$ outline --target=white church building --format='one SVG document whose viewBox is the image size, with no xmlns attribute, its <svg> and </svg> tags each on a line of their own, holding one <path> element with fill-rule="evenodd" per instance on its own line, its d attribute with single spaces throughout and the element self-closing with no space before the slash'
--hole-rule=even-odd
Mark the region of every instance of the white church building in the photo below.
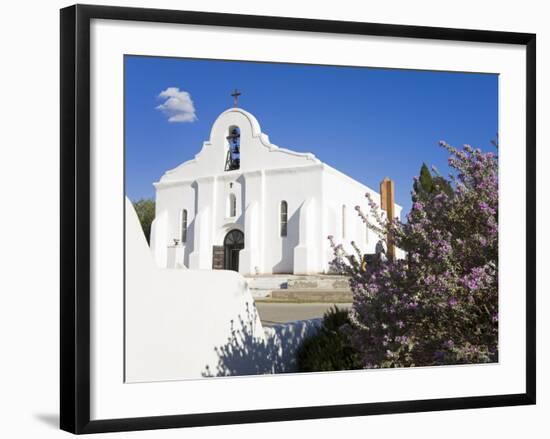
<svg viewBox="0 0 550 439">
<path fill-rule="evenodd" d="M 374 253 L 379 237 L 362 222 L 355 210 L 356 204 L 368 209 L 364 193 L 369 192 L 376 203 L 381 204 L 380 194 L 319 160 L 313 154 L 297 152 L 274 145 L 262 131 L 256 118 L 245 110 L 236 107 L 224 111 L 213 124 L 209 138 L 195 157 L 166 172 L 154 186 L 156 190 L 156 215 L 151 228 L 151 248 L 157 265 L 162 268 L 231 269 L 245 275 L 282 273 L 289 274 L 313 274 L 330 272 L 329 263 L 333 256 L 327 235 L 333 235 L 336 242 L 348 245 L 353 240 L 364 254 Z M 396 216 L 400 216 L 401 207 L 393 204 L 393 182 L 385 180 L 391 184 L 388 194 L 383 196 L 382 208 Z"/>
</svg>

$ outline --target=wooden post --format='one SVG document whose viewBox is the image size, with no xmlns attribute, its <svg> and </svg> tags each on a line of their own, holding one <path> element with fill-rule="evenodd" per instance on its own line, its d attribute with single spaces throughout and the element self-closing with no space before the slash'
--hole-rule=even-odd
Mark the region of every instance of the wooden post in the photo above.
<svg viewBox="0 0 550 439">
<path fill-rule="evenodd" d="M 394 182 L 386 176 L 380 184 L 381 208 L 386 211 L 387 217 L 388 219 L 393 220 L 395 216 L 394 188 Z M 387 240 L 387 255 L 390 260 L 395 260 L 395 246 L 392 237 L 388 233 Z"/>
</svg>

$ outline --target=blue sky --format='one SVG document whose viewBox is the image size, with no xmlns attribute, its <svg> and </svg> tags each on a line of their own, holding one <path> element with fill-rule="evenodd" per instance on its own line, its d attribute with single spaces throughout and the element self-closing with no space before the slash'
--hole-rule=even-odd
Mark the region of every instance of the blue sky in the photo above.
<svg viewBox="0 0 550 439">
<path fill-rule="evenodd" d="M 243 92 L 238 105 L 255 115 L 263 130 L 276 145 L 298 151 L 314 153 L 318 158 L 377 191 L 380 182 L 386 175 L 395 181 L 397 203 L 402 205 L 405 213 L 411 208 L 410 193 L 413 177 L 418 175 L 422 162 L 436 166 L 442 174 L 448 174 L 447 153 L 437 145 L 440 139 L 457 146 L 467 143 L 486 151 L 492 149 L 490 142 L 498 133 L 498 76 L 493 74 L 456 73 L 348 67 L 342 67 L 125 56 L 125 128 L 126 192 L 131 199 L 154 198 L 153 182 L 158 181 L 164 172 L 193 157 L 209 137 L 210 127 L 218 115 L 232 105 L 231 91 L 236 87 Z"/>
</svg>

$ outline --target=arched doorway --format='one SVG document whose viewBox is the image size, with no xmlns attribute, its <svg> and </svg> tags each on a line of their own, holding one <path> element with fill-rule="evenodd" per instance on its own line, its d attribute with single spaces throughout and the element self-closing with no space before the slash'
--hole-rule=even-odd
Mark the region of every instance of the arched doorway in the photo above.
<svg viewBox="0 0 550 439">
<path fill-rule="evenodd" d="M 244 234 L 239 230 L 234 229 L 228 232 L 224 239 L 224 268 L 228 270 L 238 271 L 239 267 L 239 253 L 244 247 Z"/>
</svg>

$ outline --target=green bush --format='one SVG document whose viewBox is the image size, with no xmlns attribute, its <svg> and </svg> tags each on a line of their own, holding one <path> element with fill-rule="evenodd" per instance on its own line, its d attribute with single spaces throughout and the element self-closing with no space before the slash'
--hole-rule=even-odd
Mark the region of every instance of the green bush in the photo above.
<svg viewBox="0 0 550 439">
<path fill-rule="evenodd" d="M 362 367 L 359 360 L 357 351 L 352 347 L 348 336 L 345 329 L 350 323 L 347 310 L 339 309 L 336 305 L 327 311 L 324 316 L 321 328 L 317 334 L 305 340 L 300 347 L 297 353 L 298 371 L 304 372 L 331 371 L 361 369 Z"/>
<path fill-rule="evenodd" d="M 134 207 L 138 216 L 140 222 L 145 236 L 148 243 L 150 243 L 150 239 L 151 227 L 153 221 L 155 217 L 155 201 L 151 199 L 145 199 L 141 199 L 133 202 Z"/>
</svg>

